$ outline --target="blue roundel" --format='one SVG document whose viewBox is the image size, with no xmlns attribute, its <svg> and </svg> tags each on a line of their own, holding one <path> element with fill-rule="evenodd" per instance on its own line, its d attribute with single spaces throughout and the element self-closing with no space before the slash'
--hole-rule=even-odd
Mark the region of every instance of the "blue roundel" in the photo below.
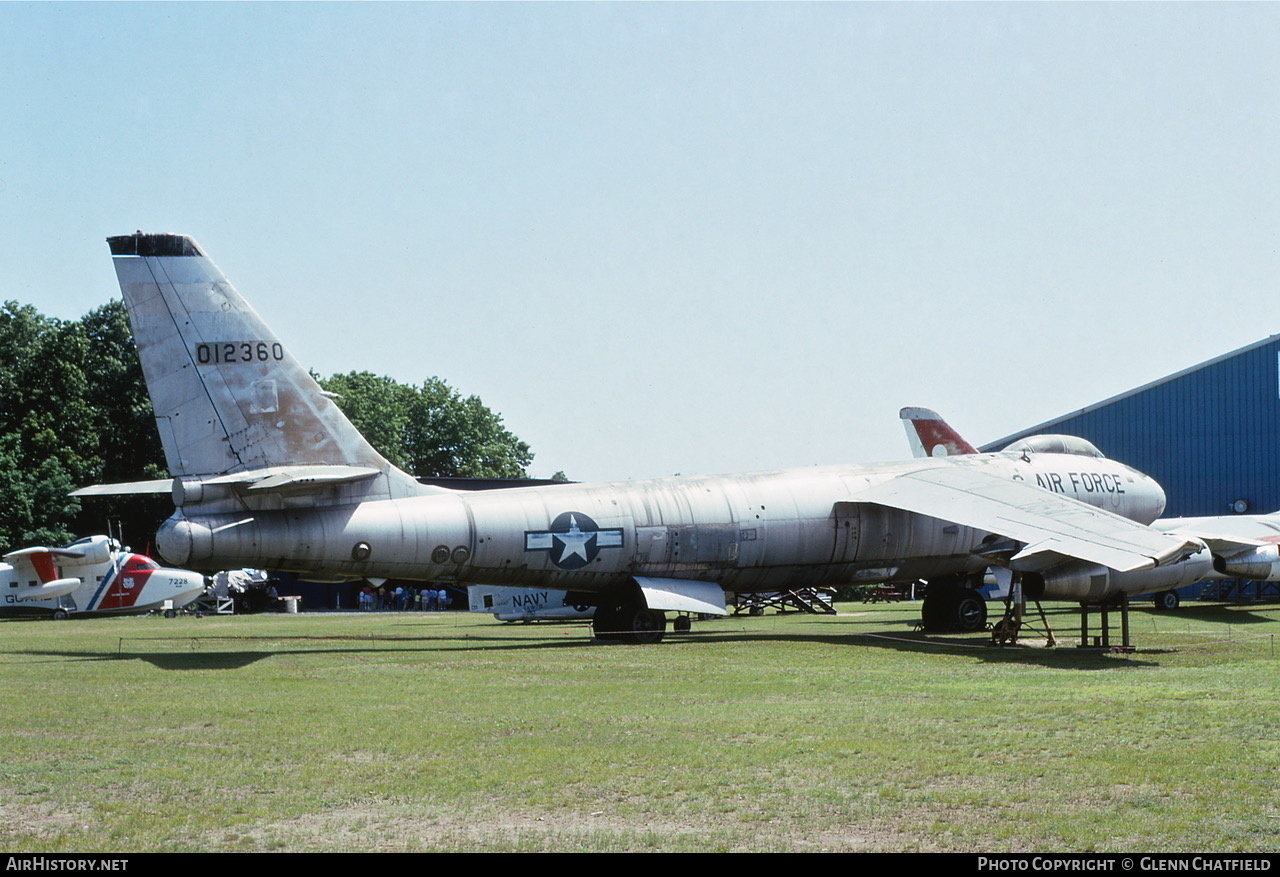
<svg viewBox="0 0 1280 877">
<path fill-rule="evenodd" d="M 547 551 L 552 565 L 565 570 L 578 570 L 596 559 L 601 549 L 621 547 L 624 541 L 621 528 L 600 529 L 592 518 L 582 512 L 565 512 L 558 515 L 547 530 L 525 531 L 526 551 Z"/>
</svg>

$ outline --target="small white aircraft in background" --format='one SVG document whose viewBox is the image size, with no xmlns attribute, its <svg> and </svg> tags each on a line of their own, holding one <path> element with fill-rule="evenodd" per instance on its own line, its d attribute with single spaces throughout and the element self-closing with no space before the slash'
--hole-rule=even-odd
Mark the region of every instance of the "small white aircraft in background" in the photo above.
<svg viewBox="0 0 1280 877">
<path fill-rule="evenodd" d="M 1158 607 L 1175 609 L 1177 602 L 1176 588 L 1210 579 L 1241 578 L 1256 581 L 1280 581 L 1280 513 L 1265 515 L 1238 515 L 1189 518 L 1161 518 L 1151 522 L 1152 529 L 1203 544 L 1202 550 L 1169 564 L 1145 570 L 1121 571 L 1096 564 L 1079 563 L 1043 573 L 1036 579 L 1024 580 L 1024 593 L 1028 598 L 1099 602 L 1121 597 L 1155 593 Z M 899 411 L 915 458 L 933 458 L 972 455 L 980 453 L 932 410 L 908 406 Z M 1087 440 L 1072 436 L 1044 435 L 1030 437 L 1007 447 L 1003 453 L 1017 452 L 1026 447 L 1043 452 L 1102 454 Z"/>
<path fill-rule="evenodd" d="M 494 618 L 504 622 L 553 620 L 557 621 L 590 620 L 594 614 L 594 607 L 583 605 L 574 606 L 566 603 L 568 592 L 554 589 L 540 589 L 500 586 L 473 585 L 468 587 L 469 612 L 492 613 Z"/>
<path fill-rule="evenodd" d="M 202 575 L 184 570 L 163 568 L 149 557 L 122 549 L 118 541 L 100 535 L 81 539 L 61 548 L 35 547 L 17 550 L 4 555 L 0 568 L 0 617 L 44 615 L 63 620 L 73 614 L 137 614 L 156 609 L 175 610 L 192 601 L 205 589 Z"/>
</svg>

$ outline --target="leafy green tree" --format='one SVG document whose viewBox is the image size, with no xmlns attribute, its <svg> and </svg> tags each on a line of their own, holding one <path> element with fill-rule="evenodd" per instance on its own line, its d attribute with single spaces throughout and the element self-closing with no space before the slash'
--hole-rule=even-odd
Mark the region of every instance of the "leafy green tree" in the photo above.
<svg viewBox="0 0 1280 877">
<path fill-rule="evenodd" d="M 35 543 L 61 543 L 76 534 L 103 532 L 109 520 L 121 524 L 127 537 L 146 540 L 167 513 L 167 498 L 99 498 L 81 504 L 65 494 L 78 486 L 109 481 L 133 481 L 164 476 L 160 444 L 123 304 L 116 300 L 95 310 L 79 321 L 63 321 L 41 315 L 34 307 L 10 301 L 0 307 L 0 347 L 7 355 L 0 369 L 0 546 L 7 550 Z"/>
<path fill-rule="evenodd" d="M 64 542 L 77 535 L 106 532 L 109 522 L 140 550 L 145 550 L 156 528 L 173 510 L 168 496 L 88 497 L 81 503 L 66 494 L 79 486 L 166 478 L 162 448 L 123 302 L 112 300 L 75 322 L 46 317 L 32 307 L 9 300 L 0 306 L 0 410 L 0 550 Z M 532 452 L 476 396 L 464 397 L 437 377 L 415 388 L 363 371 L 321 380 L 323 387 L 340 395 L 338 403 L 369 441 L 393 463 L 418 476 L 524 477 Z"/>
<path fill-rule="evenodd" d="M 312 375 L 326 391 L 335 394 L 335 402 L 365 439 L 392 463 L 402 469 L 409 470 L 405 436 L 413 393 L 412 388 L 399 384 L 389 377 L 377 376 L 370 372 L 351 372 L 324 379 L 317 375 Z"/>
<path fill-rule="evenodd" d="M 73 537 L 68 525 L 79 508 L 78 501 L 66 495 L 76 486 L 57 458 L 49 456 L 33 470 L 22 462 L 26 455 L 22 449 L 19 435 L 0 435 L 0 493 L 4 506 L 0 519 L 0 550 L 5 551 L 38 544 L 49 545 L 63 544 Z"/>
<path fill-rule="evenodd" d="M 527 467 L 534 459 L 529 447 L 504 426 L 501 418 L 475 396 L 464 397 L 437 376 L 416 387 L 399 384 L 389 377 L 380 377 L 368 372 L 352 372 L 319 381 L 325 389 L 338 395 L 337 403 L 372 445 L 390 461 L 416 476 L 527 477 Z"/>
<path fill-rule="evenodd" d="M 0 348 L 6 355 L 0 374 L 0 516 L 0 547 L 9 550 L 31 541 L 60 543 L 70 535 L 70 521 L 79 504 L 65 495 L 78 475 L 86 469 L 86 426 L 81 423 L 63 428 L 67 417 L 85 417 L 84 382 L 77 365 L 84 355 L 84 345 L 69 324 L 43 316 L 32 307 L 8 301 L 0 309 Z"/>
</svg>

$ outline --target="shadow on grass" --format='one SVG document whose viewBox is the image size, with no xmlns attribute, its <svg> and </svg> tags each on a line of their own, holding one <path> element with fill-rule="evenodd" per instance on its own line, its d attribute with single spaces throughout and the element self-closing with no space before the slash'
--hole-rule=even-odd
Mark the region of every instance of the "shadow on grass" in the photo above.
<svg viewBox="0 0 1280 877">
<path fill-rule="evenodd" d="M 588 639 L 563 639 L 513 642 L 509 637 L 455 636 L 434 635 L 429 637 L 396 636 L 392 637 L 292 637 L 268 636 L 260 638 L 262 643 L 293 643 L 295 648 L 256 648 L 211 650 L 203 646 L 212 638 L 185 637 L 180 639 L 189 644 L 186 648 L 175 647 L 168 651 L 152 649 L 141 651 L 126 644 L 119 652 L 109 653 L 66 650 L 29 650 L 21 652 L 25 657 L 44 656 L 52 662 L 136 660 L 151 664 L 159 669 L 176 671 L 240 669 L 266 659 L 280 656 L 321 655 L 339 656 L 388 655 L 399 653 L 454 653 L 472 651 L 526 649 L 546 650 L 556 648 L 596 648 L 605 645 Z M 341 640 L 351 644 L 345 647 L 325 647 L 307 648 L 305 644 Z"/>
<path fill-rule="evenodd" d="M 993 646 L 986 634 L 948 635 L 926 634 L 912 630 L 915 612 L 878 610 L 843 612 L 838 616 L 786 613 L 784 629 L 777 629 L 778 615 L 749 618 L 738 616 L 696 623 L 691 634 L 670 634 L 660 646 L 634 646 L 594 641 L 589 626 L 581 623 L 542 623 L 535 625 L 505 625 L 454 632 L 424 623 L 396 624 L 401 633 L 324 636 L 200 636 L 122 638 L 118 649 L 108 653 L 66 649 L 21 650 L 22 657 L 64 661 L 139 660 L 166 671 L 243 669 L 267 658 L 292 655 L 362 656 L 398 652 L 436 654 L 476 651 L 507 652 L 610 648 L 644 650 L 656 648 L 682 650 L 727 644 L 776 643 L 819 644 L 831 647 L 871 648 L 906 653 L 938 653 L 996 664 L 1021 664 L 1069 670 L 1130 669 L 1157 665 L 1151 657 L 1166 650 L 1141 649 L 1142 632 L 1134 634 L 1139 651 L 1118 657 L 1098 649 L 1073 647 L 1078 638 L 1078 610 L 1068 606 L 1046 606 L 1046 614 L 1061 643 L 1057 648 L 1030 646 Z M 1174 613 L 1150 611 L 1156 621 L 1185 618 L 1208 624 L 1239 625 L 1273 622 L 1277 619 L 1238 605 L 1209 604 L 1186 606 Z M 1118 637 L 1118 622 L 1113 621 L 1113 630 Z M 1135 614 L 1146 616 L 1150 610 L 1139 610 Z"/>
<path fill-rule="evenodd" d="M 567 637 L 563 626 L 538 626 L 539 635 L 513 640 L 508 632 L 485 633 L 376 636 L 235 637 L 245 648 L 208 648 L 221 637 L 142 638 L 132 644 L 126 639 L 116 653 L 63 650 L 23 651 L 24 656 L 44 656 L 55 661 L 139 660 L 165 671 L 236 670 L 273 657 L 302 655 L 344 657 L 372 655 L 532 651 L 611 648 L 642 651 L 650 649 L 684 650 L 729 644 L 773 643 L 818 644 L 831 647 L 872 648 L 901 652 L 944 654 L 991 663 L 1011 663 L 1075 670 L 1114 670 L 1157 665 L 1152 661 L 1132 653 L 1119 658 L 1096 649 L 1078 649 L 1066 644 L 1053 649 L 1029 646 L 992 646 L 985 635 L 928 635 L 885 624 L 885 618 L 843 618 L 834 625 L 829 618 L 789 619 L 790 629 L 783 631 L 742 629 L 714 630 L 715 622 L 699 624 L 690 634 L 670 634 L 662 644 L 639 646 L 595 641 L 581 624 Z M 846 621 L 860 628 L 851 632 Z M 172 642 L 168 649 L 159 644 Z"/>
<path fill-rule="evenodd" d="M 1210 623 L 1227 625 L 1242 624 L 1275 623 L 1277 618 L 1263 613 L 1277 611 L 1277 605 L 1251 604 L 1184 604 L 1174 611 L 1162 611 L 1146 608 L 1143 613 L 1158 619 L 1172 621 L 1184 618 Z"/>
<path fill-rule="evenodd" d="M 239 669 L 280 653 L 274 652 L 194 651 L 159 653 L 146 653 L 126 652 L 109 654 L 66 651 L 27 651 L 24 656 L 41 655 L 49 658 L 51 662 L 88 661 L 142 660 L 164 670 L 200 670 Z"/>
<path fill-rule="evenodd" d="M 874 648 L 900 652 L 945 654 L 996 664 L 1021 664 L 1075 670 L 1105 670 L 1128 669 L 1159 665 L 1156 661 L 1141 657 L 1141 652 L 1118 656 L 1097 648 L 1078 648 L 1064 643 L 1054 648 L 1018 645 L 1001 647 L 991 644 L 988 636 L 923 634 L 899 629 L 883 629 L 825 635 L 798 633 L 773 634 L 765 633 L 701 634 L 688 640 L 690 644 L 773 641 L 821 643 L 858 648 Z"/>
</svg>

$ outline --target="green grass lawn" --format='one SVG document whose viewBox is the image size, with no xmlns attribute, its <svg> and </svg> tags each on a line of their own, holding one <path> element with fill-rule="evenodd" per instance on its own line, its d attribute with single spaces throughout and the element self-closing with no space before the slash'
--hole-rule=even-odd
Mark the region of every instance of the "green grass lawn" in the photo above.
<svg viewBox="0 0 1280 877">
<path fill-rule="evenodd" d="M 4 668 L 0 696 L 5 754 L 0 770 L 0 847 L 7 851 L 426 850 L 568 850 L 1275 851 L 1280 845 L 1280 738 L 1277 734 L 1278 607 L 1185 606 L 1177 613 L 1132 612 L 1136 652 L 1124 656 L 1070 648 L 988 648 L 985 635 L 926 637 L 910 631 L 919 606 L 843 604 L 841 616 L 771 616 L 714 620 L 656 646 L 596 645 L 585 625 L 509 625 L 461 613 L 102 619 L 0 624 Z M 1078 624 L 1062 609 L 1052 615 L 1060 640 L 1074 642 Z"/>
</svg>

